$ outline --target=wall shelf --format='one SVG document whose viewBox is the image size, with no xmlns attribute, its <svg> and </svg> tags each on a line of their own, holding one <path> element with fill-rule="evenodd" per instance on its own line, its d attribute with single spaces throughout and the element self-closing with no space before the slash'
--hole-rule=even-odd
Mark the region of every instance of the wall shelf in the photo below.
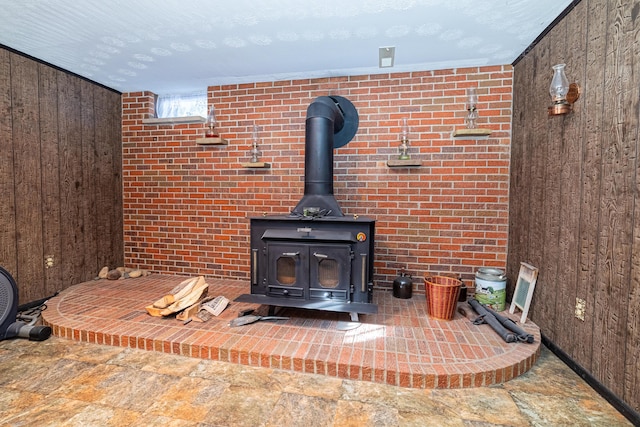
<svg viewBox="0 0 640 427">
<path fill-rule="evenodd" d="M 267 169 L 271 167 L 270 163 L 260 162 L 250 162 L 248 163 L 242 163 L 242 167 L 249 168 L 258 168 Z"/>
<path fill-rule="evenodd" d="M 477 128 L 473 129 L 458 129 L 453 132 L 453 137 L 457 138 L 470 137 L 488 137 L 491 133 L 491 129 L 481 128 Z"/>
<path fill-rule="evenodd" d="M 225 139 L 218 137 L 203 137 L 205 138 L 200 138 L 196 139 L 196 143 L 199 145 L 227 145 L 228 141 Z"/>
<path fill-rule="evenodd" d="M 422 161 L 418 159 L 407 159 L 403 160 L 399 159 L 391 159 L 387 161 L 387 166 L 390 167 L 418 167 L 422 166 Z"/>
<path fill-rule="evenodd" d="M 155 125 L 178 124 L 201 123 L 206 123 L 206 118 L 199 116 L 184 116 L 182 117 L 154 118 L 143 119 L 142 123 L 146 125 Z"/>
</svg>

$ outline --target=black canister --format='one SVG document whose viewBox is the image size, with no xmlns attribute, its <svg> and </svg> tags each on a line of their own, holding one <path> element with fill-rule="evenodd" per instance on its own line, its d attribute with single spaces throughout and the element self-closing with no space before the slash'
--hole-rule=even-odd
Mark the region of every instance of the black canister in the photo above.
<svg viewBox="0 0 640 427">
<path fill-rule="evenodd" d="M 466 302 L 467 300 L 467 287 L 461 277 L 459 277 L 459 280 L 461 284 L 460 287 L 460 291 L 458 299 L 459 302 Z"/>
<path fill-rule="evenodd" d="M 397 298 L 404 299 L 410 299 L 412 296 L 412 281 L 411 276 L 407 276 L 403 270 L 398 277 L 394 280 L 393 285 L 393 296 Z"/>
</svg>

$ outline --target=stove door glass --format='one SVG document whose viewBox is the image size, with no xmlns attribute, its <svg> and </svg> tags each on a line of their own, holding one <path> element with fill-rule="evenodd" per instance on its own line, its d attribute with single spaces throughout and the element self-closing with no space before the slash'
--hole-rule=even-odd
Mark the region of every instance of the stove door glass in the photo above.
<svg viewBox="0 0 640 427">
<path fill-rule="evenodd" d="M 308 249 L 306 245 L 291 243 L 274 243 L 267 244 L 268 262 L 268 275 L 267 292 L 269 296 L 300 298 L 305 298 L 305 288 L 308 288 Z"/>
<path fill-rule="evenodd" d="M 350 245 L 346 244 L 327 244 L 325 245 L 314 245 L 309 248 L 310 254 L 309 258 L 310 266 L 309 276 L 310 288 L 310 298 L 316 299 L 341 300 L 347 300 L 349 296 L 350 285 L 352 253 Z"/>
</svg>

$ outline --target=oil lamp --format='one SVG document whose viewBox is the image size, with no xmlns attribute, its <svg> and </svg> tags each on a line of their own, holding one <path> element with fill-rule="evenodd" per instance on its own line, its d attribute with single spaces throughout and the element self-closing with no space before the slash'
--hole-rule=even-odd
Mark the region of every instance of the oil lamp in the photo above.
<svg viewBox="0 0 640 427">
<path fill-rule="evenodd" d="M 256 125 L 253 126 L 252 139 L 252 147 L 250 151 L 249 151 L 251 158 L 250 163 L 258 163 L 259 161 L 259 157 L 261 154 L 258 147 L 259 138 L 258 135 L 259 131 L 259 127 Z"/>
<path fill-rule="evenodd" d="M 471 87 L 467 89 L 468 102 L 467 100 L 467 109 L 466 107 L 468 113 L 465 121 L 467 129 L 476 129 L 477 127 L 478 112 L 477 109 L 477 95 L 475 87 Z"/>
<path fill-rule="evenodd" d="M 407 120 L 408 119 L 404 118 L 400 138 L 401 142 L 399 146 L 399 155 L 398 160 L 406 160 L 410 159 L 408 152 L 409 147 L 408 130 Z"/>
<path fill-rule="evenodd" d="M 550 86 L 549 91 L 552 101 L 552 105 L 548 107 L 548 112 L 549 116 L 566 114 L 572 111 L 572 105 L 580 97 L 580 87 L 575 83 L 569 83 L 565 73 L 565 64 L 557 64 L 552 67 L 554 72 Z"/>
<path fill-rule="evenodd" d="M 215 129 L 217 122 L 215 113 L 215 109 L 212 105 L 208 113 L 206 121 L 206 126 L 205 137 L 210 138 L 216 138 L 220 136 Z"/>
</svg>

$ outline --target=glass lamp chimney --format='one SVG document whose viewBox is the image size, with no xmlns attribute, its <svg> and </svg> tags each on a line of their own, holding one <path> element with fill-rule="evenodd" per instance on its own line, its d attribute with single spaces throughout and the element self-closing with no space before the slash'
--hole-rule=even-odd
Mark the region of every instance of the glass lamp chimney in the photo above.
<svg viewBox="0 0 640 427">
<path fill-rule="evenodd" d="M 256 125 L 253 126 L 252 139 L 252 147 L 250 151 L 251 160 L 249 161 L 252 163 L 258 163 L 259 161 L 259 157 L 261 153 L 258 148 L 259 136 L 258 138 L 259 131 L 259 127 Z"/>
<path fill-rule="evenodd" d="M 216 125 L 217 127 L 217 122 L 215 112 L 215 107 L 211 106 L 208 113 L 206 121 L 206 126 L 205 137 L 217 137 L 219 136 L 215 129 Z"/>
<path fill-rule="evenodd" d="M 566 103 L 566 96 L 568 92 L 569 88 L 569 83 L 565 73 L 565 64 L 558 64 L 551 67 L 554 71 L 549 91 L 554 104 L 559 104 Z"/>
<path fill-rule="evenodd" d="M 406 118 L 404 118 L 402 127 L 401 131 L 400 140 L 401 142 L 399 146 L 399 160 L 407 160 L 411 158 L 408 153 L 409 145 L 409 140 L 408 135 L 409 131 Z"/>
<path fill-rule="evenodd" d="M 478 100 L 475 86 L 467 89 L 467 98 L 468 96 L 467 104 L 467 117 L 465 121 L 468 129 L 477 129 L 477 120 L 478 116 L 477 105 Z"/>
</svg>

